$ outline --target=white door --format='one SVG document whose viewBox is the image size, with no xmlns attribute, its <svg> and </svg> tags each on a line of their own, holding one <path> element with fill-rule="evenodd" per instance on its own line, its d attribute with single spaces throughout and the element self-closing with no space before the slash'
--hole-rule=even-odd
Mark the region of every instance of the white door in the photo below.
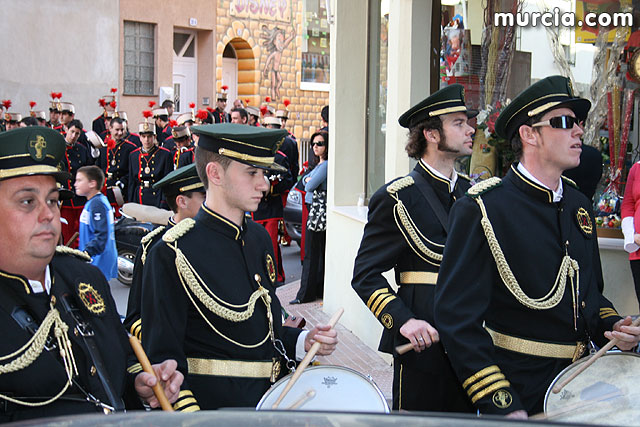
<svg viewBox="0 0 640 427">
<path fill-rule="evenodd" d="M 226 110 L 228 113 L 233 107 L 233 102 L 238 98 L 237 93 L 237 58 L 229 58 L 223 57 L 222 60 L 223 69 L 222 72 L 222 85 L 228 86 L 227 95 L 228 100 Z"/>
<path fill-rule="evenodd" d="M 173 69 L 174 100 L 176 113 L 190 112 L 189 104 L 194 103 L 198 106 L 197 91 L 197 73 L 196 42 L 196 34 L 192 32 L 180 31 L 174 32 Z"/>
</svg>

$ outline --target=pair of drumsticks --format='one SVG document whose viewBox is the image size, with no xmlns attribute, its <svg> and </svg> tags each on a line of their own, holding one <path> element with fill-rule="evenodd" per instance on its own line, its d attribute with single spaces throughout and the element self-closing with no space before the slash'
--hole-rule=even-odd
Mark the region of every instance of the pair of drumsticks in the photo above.
<svg viewBox="0 0 640 427">
<path fill-rule="evenodd" d="M 150 363 L 139 341 L 136 337 L 129 335 L 130 343 L 144 371 L 149 374 L 154 376 L 157 380 L 156 385 L 152 388 L 161 406 L 164 411 L 173 411 L 172 405 L 169 402 L 159 381 L 156 376 Z M 309 364 L 320 348 L 321 344 L 318 340 L 311 347 L 303 359 L 280 395 L 271 408 L 276 409 L 281 402 L 301 376 L 304 370 Z M 340 308 L 331 318 L 328 324 L 332 328 L 334 327 L 344 312 L 344 308 Z M 295 403 L 290 409 L 294 409 L 300 406 L 307 400 L 312 397 L 316 393 L 311 391 L 305 394 L 301 400 Z"/>
</svg>

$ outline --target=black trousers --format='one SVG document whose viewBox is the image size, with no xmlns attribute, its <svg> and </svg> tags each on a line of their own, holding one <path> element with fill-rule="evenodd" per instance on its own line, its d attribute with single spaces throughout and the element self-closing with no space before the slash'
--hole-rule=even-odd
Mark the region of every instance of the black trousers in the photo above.
<svg viewBox="0 0 640 427">
<path fill-rule="evenodd" d="M 318 232 L 312 231 L 307 228 L 305 238 L 305 254 L 303 264 L 300 287 L 296 296 L 302 303 L 315 301 L 316 298 L 322 298 L 323 294 L 324 286 L 325 254 L 326 242 L 326 231 Z"/>
<path fill-rule="evenodd" d="M 640 306 L 640 260 L 630 260 L 630 265 L 633 278 L 635 287 L 636 295 Z"/>
</svg>

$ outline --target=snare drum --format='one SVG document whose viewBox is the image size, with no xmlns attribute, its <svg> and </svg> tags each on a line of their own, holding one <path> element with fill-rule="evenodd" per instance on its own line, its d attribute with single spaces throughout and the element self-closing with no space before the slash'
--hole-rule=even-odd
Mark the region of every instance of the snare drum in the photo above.
<svg viewBox="0 0 640 427">
<path fill-rule="evenodd" d="M 352 369 L 338 366 L 313 366 L 305 369 L 298 380 L 279 405 L 277 409 L 292 409 L 320 411 L 370 412 L 389 412 L 389 408 L 383 394 L 374 382 L 369 378 Z M 292 376 L 291 374 L 276 382 L 265 394 L 257 405 L 256 410 L 270 410 Z"/>
<path fill-rule="evenodd" d="M 612 352 L 602 356 L 556 394 L 551 391 L 554 385 L 570 375 L 579 366 L 588 359 L 583 359 L 576 362 L 564 369 L 553 381 L 547 391 L 544 404 L 544 410 L 550 420 L 577 422 L 589 422 L 601 424 L 622 425 L 629 425 L 637 423 L 640 418 L 640 355 L 633 353 L 626 353 Z"/>
</svg>

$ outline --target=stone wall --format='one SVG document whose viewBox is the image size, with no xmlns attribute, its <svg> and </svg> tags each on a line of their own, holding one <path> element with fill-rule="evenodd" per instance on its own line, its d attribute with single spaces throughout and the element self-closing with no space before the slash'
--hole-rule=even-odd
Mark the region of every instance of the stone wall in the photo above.
<svg viewBox="0 0 640 427">
<path fill-rule="evenodd" d="M 270 105 L 277 109 L 283 109 L 285 98 L 291 102 L 288 108 L 290 112 L 287 128 L 299 138 L 307 138 L 321 126 L 320 110 L 329 103 L 329 93 L 325 91 L 300 90 L 302 60 L 303 0 L 283 0 L 271 2 L 279 4 L 287 3 L 290 9 L 287 18 L 283 20 L 233 16 L 231 12 L 234 0 L 219 0 L 217 12 L 217 24 L 216 87 L 219 92 L 221 87 L 223 51 L 229 42 L 235 47 L 238 63 L 238 98 L 249 101 L 250 106 L 260 107 L 268 96 L 272 99 Z M 276 26 L 284 31 L 283 39 L 287 39 L 295 28 L 295 36 L 282 51 L 279 70 L 282 78 L 282 84 L 279 97 L 273 95 L 271 79 L 274 73 L 269 73 L 266 77 L 263 71 L 271 53 L 265 45 L 265 34 L 273 30 Z"/>
</svg>

